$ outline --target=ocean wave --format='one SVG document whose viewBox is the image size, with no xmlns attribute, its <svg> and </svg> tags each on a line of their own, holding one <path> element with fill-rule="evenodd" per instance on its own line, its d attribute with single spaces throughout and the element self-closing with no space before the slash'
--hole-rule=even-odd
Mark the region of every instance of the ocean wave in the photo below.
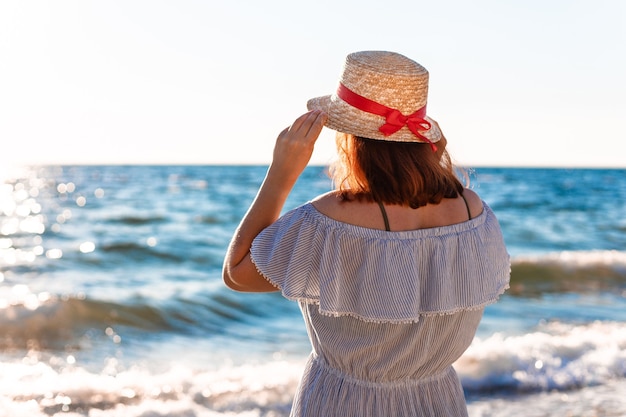
<svg viewBox="0 0 626 417">
<path fill-rule="evenodd" d="M 534 331 L 518 335 L 506 335 L 497 333 L 483 339 L 477 338 L 455 365 L 464 387 L 471 392 L 491 392 L 501 390 L 507 391 L 528 392 L 540 391 L 547 392 L 554 390 L 563 391 L 584 387 L 604 384 L 614 380 L 626 377 L 626 322 L 595 322 L 581 325 L 555 321 L 542 324 Z"/>
<path fill-rule="evenodd" d="M 38 350 L 81 349 L 102 338 L 117 340 L 127 335 L 136 341 L 147 335 L 163 336 L 176 334 L 205 338 L 218 337 L 233 337 L 239 340 L 255 339 L 264 342 L 282 337 L 287 338 L 293 336 L 291 325 L 283 320 L 272 321 L 272 317 L 290 316 L 299 320 L 297 306 L 273 295 L 260 296 L 256 303 L 246 303 L 234 293 L 216 292 L 171 295 L 161 299 L 148 298 L 137 296 L 125 300 L 113 301 L 93 299 L 81 294 L 70 296 L 56 296 L 46 293 L 32 294 L 26 285 L 17 285 L 3 297 L 0 292 L 0 350 L 33 348 Z"/>
<path fill-rule="evenodd" d="M 185 259 L 181 256 L 175 254 L 175 253 L 156 250 L 154 247 L 141 243 L 125 241 L 119 241 L 101 244 L 97 249 L 107 255 L 118 255 L 140 260 L 157 259 L 170 262 L 179 262 Z"/>
<path fill-rule="evenodd" d="M 109 223 L 128 225 L 132 226 L 136 226 L 165 223 L 169 220 L 167 217 L 158 215 L 154 216 L 150 215 L 143 216 L 129 215 L 125 215 L 127 216 L 122 216 L 110 218 L 106 221 Z"/>
<path fill-rule="evenodd" d="M 111 335 L 112 329 L 124 326 L 146 331 L 168 331 L 173 327 L 165 312 L 153 306 L 124 304 L 88 299 L 83 296 L 67 297 L 60 298 L 48 295 L 35 295 L 29 294 L 20 301 L 0 307 L 0 349 L 26 348 L 43 349 L 80 349 L 86 335 L 96 333 L 103 336 L 107 334 Z"/>
<path fill-rule="evenodd" d="M 593 417 L 621 417 L 626 416 L 626 380 L 616 380 L 606 384 L 565 392 L 559 391 L 528 393 L 522 395 L 482 396 L 474 398 L 470 395 L 468 399 L 468 411 L 469 417 L 499 417 L 522 416 L 543 417 L 566 416 Z"/>
<path fill-rule="evenodd" d="M 544 293 L 563 292 L 608 291 L 626 295 L 626 252 L 613 250 L 599 250 L 595 251 L 566 251 L 537 255 L 519 256 L 512 259 L 511 286 L 508 294 L 515 295 L 536 295 Z"/>
</svg>

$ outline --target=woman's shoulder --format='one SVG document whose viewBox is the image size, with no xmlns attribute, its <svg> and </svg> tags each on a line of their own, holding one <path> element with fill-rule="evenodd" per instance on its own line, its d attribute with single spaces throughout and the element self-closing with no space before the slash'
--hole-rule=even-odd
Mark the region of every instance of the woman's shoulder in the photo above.
<svg viewBox="0 0 626 417">
<path fill-rule="evenodd" d="M 467 202 L 468 208 L 471 214 L 471 217 L 474 218 L 478 216 L 482 213 L 484 209 L 482 200 L 480 196 L 474 191 L 466 188 L 463 192 L 463 196 Z"/>
<path fill-rule="evenodd" d="M 344 201 L 341 195 L 338 191 L 334 190 L 320 195 L 310 201 L 310 205 L 311 204 L 320 212 L 325 214 L 329 213 L 333 213 L 345 206 L 340 202 Z"/>
<path fill-rule="evenodd" d="M 362 227 L 377 229 L 384 229 L 384 224 L 377 204 L 372 202 L 357 200 L 345 200 L 339 191 L 332 191 L 321 195 L 310 202 L 316 210 L 325 216 L 340 222 Z"/>
</svg>

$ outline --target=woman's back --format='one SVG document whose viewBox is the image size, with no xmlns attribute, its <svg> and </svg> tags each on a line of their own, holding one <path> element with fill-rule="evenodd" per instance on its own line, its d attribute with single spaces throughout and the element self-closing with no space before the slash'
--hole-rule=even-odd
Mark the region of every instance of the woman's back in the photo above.
<svg viewBox="0 0 626 417">
<path fill-rule="evenodd" d="M 438 227 L 461 223 L 479 215 L 483 209 L 482 202 L 477 194 L 467 188 L 462 195 L 454 199 L 445 199 L 436 205 L 429 205 L 414 209 L 406 206 L 392 205 L 385 205 L 384 210 L 389 220 L 390 230 L 395 231 L 406 231 Z M 384 219 L 378 204 L 371 202 L 356 200 L 347 201 L 340 198 L 337 192 L 330 192 L 319 197 L 313 201 L 314 207 L 323 214 L 338 221 L 363 227 L 375 229 L 385 230 Z"/>
<path fill-rule="evenodd" d="M 391 385 L 409 380 L 415 383 L 435 377 L 445 371 L 456 361 L 472 342 L 476 329 L 482 317 L 483 308 L 479 308 L 447 314 L 438 314 L 421 317 L 417 322 L 389 324 L 366 321 L 349 316 L 332 316 L 321 314 L 315 304 L 301 303 L 314 354 L 318 360 L 347 377 L 358 380 L 363 384 L 387 383 Z M 335 389 L 329 386 L 323 389 Z"/>
<path fill-rule="evenodd" d="M 372 381 L 392 381 L 400 379 L 418 379 L 430 377 L 447 369 L 469 346 L 482 316 L 483 309 L 464 310 L 454 314 L 443 314 L 422 317 L 419 321 L 391 326 L 385 323 L 368 322 L 349 316 L 333 317 L 319 313 L 317 304 L 300 303 L 312 341 L 314 353 L 331 366 L 357 378 Z M 476 193 L 466 189 L 463 196 L 455 199 L 446 199 L 437 205 L 429 205 L 416 209 L 389 204 L 383 209 L 387 217 L 390 229 L 397 232 L 439 228 L 465 222 L 480 215 L 483 210 L 482 202 Z M 335 191 L 318 197 L 312 204 L 321 214 L 339 222 L 372 229 L 385 230 L 385 224 L 379 204 L 355 200 L 349 201 L 342 200 Z M 388 274 L 400 273 L 402 265 L 398 265 L 398 271 L 390 270 Z M 395 300 L 385 300 L 393 304 Z"/>
</svg>

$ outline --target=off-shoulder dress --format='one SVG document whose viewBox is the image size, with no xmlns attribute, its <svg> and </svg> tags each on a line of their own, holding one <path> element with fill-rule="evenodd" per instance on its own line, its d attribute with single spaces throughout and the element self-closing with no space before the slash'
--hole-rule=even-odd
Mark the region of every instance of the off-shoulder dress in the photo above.
<svg viewBox="0 0 626 417">
<path fill-rule="evenodd" d="M 292 417 L 374 417 L 467 416 L 467 409 L 461 383 L 452 365 L 471 344 L 486 305 L 495 302 L 509 285 L 510 262 L 499 224 L 493 212 L 485 202 L 482 214 L 462 223 L 420 230 L 391 232 L 357 226 L 335 220 L 321 213 L 309 202 L 288 212 L 257 236 L 251 248 L 251 257 L 258 270 L 288 298 L 299 303 L 313 348 L 296 393 L 291 413 Z"/>
</svg>

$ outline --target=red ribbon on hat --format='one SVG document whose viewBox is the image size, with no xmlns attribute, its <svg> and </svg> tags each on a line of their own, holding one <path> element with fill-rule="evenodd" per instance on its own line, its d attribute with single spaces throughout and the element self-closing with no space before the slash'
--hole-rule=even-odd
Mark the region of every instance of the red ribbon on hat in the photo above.
<svg viewBox="0 0 626 417">
<path fill-rule="evenodd" d="M 386 118 L 386 123 L 379 127 L 379 131 L 388 137 L 406 125 L 412 133 L 419 138 L 430 144 L 432 151 L 437 152 L 437 146 L 419 131 L 428 131 L 431 127 L 431 123 L 424 119 L 426 115 L 426 106 L 424 106 L 413 113 L 409 115 L 403 115 L 399 110 L 391 108 L 371 100 L 352 91 L 340 83 L 337 92 L 337 96 L 350 105 L 360 110 Z"/>
</svg>

